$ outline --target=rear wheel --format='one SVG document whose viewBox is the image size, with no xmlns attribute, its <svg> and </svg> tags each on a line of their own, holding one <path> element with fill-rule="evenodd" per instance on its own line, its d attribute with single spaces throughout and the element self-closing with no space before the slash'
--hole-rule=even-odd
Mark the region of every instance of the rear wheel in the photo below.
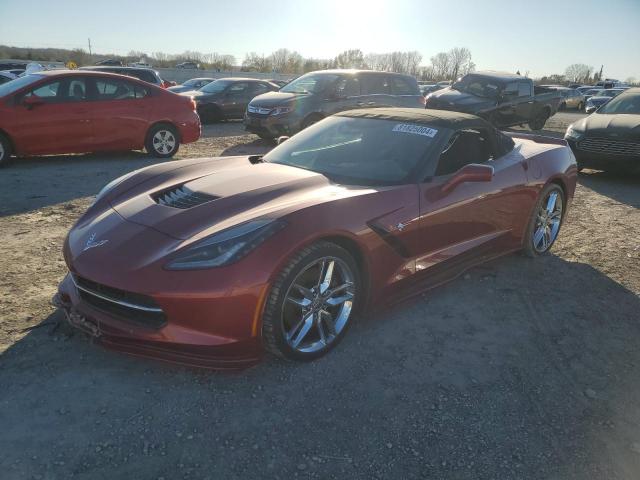
<svg viewBox="0 0 640 480">
<path fill-rule="evenodd" d="M 528 123 L 530 129 L 534 131 L 540 130 L 543 129 L 546 122 L 549 116 L 548 111 L 544 111 L 540 113 L 533 119 Z"/>
<path fill-rule="evenodd" d="M 579 111 L 582 111 L 584 107 L 584 103 L 582 102 L 580 102 L 577 107 L 578 112 Z"/>
<path fill-rule="evenodd" d="M 272 142 L 276 139 L 273 136 L 266 134 L 257 133 L 258 137 L 266 141 Z"/>
<path fill-rule="evenodd" d="M 173 157 L 179 148 L 179 137 L 176 130 L 172 125 L 162 124 L 153 127 L 148 133 L 145 145 L 147 152 L 154 157 L 163 158 Z"/>
<path fill-rule="evenodd" d="M 530 257 L 535 257 L 546 253 L 551 247 L 557 238 L 561 226 L 564 218 L 564 213 L 565 197 L 564 192 L 560 186 L 556 184 L 549 184 L 544 188 L 540 194 L 529 223 L 524 241 L 523 252 Z"/>
<path fill-rule="evenodd" d="M 327 353 L 339 343 L 348 329 L 354 314 L 354 309 L 361 295 L 360 287 L 361 283 L 358 268 L 352 256 L 344 249 L 332 243 L 319 242 L 297 252 L 279 275 L 273 286 L 267 301 L 263 317 L 262 334 L 265 348 L 273 354 L 288 359 L 302 361 L 310 361 Z"/>
<path fill-rule="evenodd" d="M 3 167 L 9 164 L 11 157 L 12 151 L 11 144 L 6 136 L 0 133 L 0 167 Z"/>
<path fill-rule="evenodd" d="M 562 111 L 566 110 L 566 103 L 564 102 L 560 104 L 558 110 Z"/>
</svg>

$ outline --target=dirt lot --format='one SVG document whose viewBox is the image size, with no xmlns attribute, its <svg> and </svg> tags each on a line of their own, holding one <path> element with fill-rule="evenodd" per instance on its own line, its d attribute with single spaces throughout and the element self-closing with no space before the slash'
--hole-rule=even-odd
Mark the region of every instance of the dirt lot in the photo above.
<svg viewBox="0 0 640 480">
<path fill-rule="evenodd" d="M 23 160 L 0 173 L 0 239 L 2 245 L 0 291 L 0 467 L 2 479 L 203 479 L 297 478 L 474 479 L 639 479 L 640 470 L 640 178 L 615 177 L 596 172 L 582 173 L 575 201 L 552 254 L 536 260 L 512 255 L 471 271 L 458 280 L 392 310 L 359 319 L 341 345 L 326 358 L 311 364 L 288 364 L 269 357 L 256 368 L 233 374 L 191 370 L 128 357 L 102 350 L 65 328 L 54 328 L 62 315 L 48 304 L 66 270 L 60 253 L 64 235 L 103 184 L 125 172 L 153 163 L 141 153 L 104 156 L 91 155 Z M 204 139 L 181 150 L 179 158 L 262 152 L 270 146 L 243 132 L 238 123 L 207 126 Z M 547 133 L 558 135 L 578 115 L 567 113 L 552 118 Z"/>
</svg>

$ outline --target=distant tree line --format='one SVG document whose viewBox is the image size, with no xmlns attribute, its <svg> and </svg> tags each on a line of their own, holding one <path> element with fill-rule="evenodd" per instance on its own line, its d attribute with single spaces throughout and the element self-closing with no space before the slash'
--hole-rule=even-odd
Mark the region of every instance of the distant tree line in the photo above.
<svg viewBox="0 0 640 480">
<path fill-rule="evenodd" d="M 0 45 L 0 58 L 47 61 L 72 62 L 79 66 L 90 65 L 101 60 L 110 59 L 120 60 L 123 64 L 144 61 L 160 68 L 170 68 L 179 63 L 190 61 L 197 62 L 202 69 L 226 71 L 238 70 L 248 72 L 278 73 L 296 75 L 318 70 L 338 68 L 348 68 L 369 69 L 410 74 L 421 80 L 430 81 L 453 80 L 476 69 L 469 48 L 457 47 L 445 52 L 440 52 L 430 58 L 428 66 L 422 64 L 423 57 L 418 51 L 398 51 L 386 53 L 364 53 L 359 49 L 346 50 L 331 59 L 305 58 L 300 53 L 283 48 L 277 50 L 268 55 L 251 52 L 246 54 L 239 66 L 234 55 L 188 51 L 178 54 L 169 54 L 162 52 L 154 52 L 149 55 L 145 52 L 132 50 L 127 55 L 99 54 L 90 55 L 85 49 L 31 48 L 15 47 Z M 603 67 L 597 70 L 593 66 L 577 63 L 568 66 L 563 74 L 553 74 L 537 79 L 537 83 L 567 85 L 572 83 L 593 84 L 604 78 Z M 624 80 L 631 85 L 638 84 L 636 78 L 630 77 Z"/>
</svg>

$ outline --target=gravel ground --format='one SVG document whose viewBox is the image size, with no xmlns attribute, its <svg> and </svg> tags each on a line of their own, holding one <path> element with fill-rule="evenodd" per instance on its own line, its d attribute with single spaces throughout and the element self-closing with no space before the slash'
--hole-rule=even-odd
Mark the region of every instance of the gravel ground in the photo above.
<svg viewBox="0 0 640 480">
<path fill-rule="evenodd" d="M 125 172 L 153 163 L 141 153 L 24 159 L 0 173 L 0 238 L 2 242 L 0 294 L 0 467 L 2 479 L 171 479 L 330 478 L 369 479 L 640 479 L 640 230 L 640 178 L 615 177 L 594 171 L 581 174 L 575 200 L 553 254 L 534 260 L 512 255 L 469 271 L 464 277 L 395 308 L 359 319 L 340 346 L 325 358 L 311 364 L 290 364 L 268 357 L 257 367 L 238 373 L 199 371 L 133 358 L 102 350 L 65 327 L 55 328 L 62 315 L 47 303 L 66 270 L 60 253 L 64 235 L 103 184 Z M 271 147 L 232 122 L 206 127 L 202 141 L 182 148 L 178 158 L 264 152 Z M 579 114 L 561 113 L 549 122 L 547 133 L 557 135 Z"/>
</svg>

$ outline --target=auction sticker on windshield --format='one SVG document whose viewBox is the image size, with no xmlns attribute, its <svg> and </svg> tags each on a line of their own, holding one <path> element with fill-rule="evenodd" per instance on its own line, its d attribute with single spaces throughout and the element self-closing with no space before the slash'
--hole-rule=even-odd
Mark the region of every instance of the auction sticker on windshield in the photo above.
<svg viewBox="0 0 640 480">
<path fill-rule="evenodd" d="M 394 132 L 399 132 L 420 135 L 426 136 L 432 138 L 438 133 L 438 130 L 428 127 L 412 124 L 397 124 L 393 129 Z"/>
</svg>

